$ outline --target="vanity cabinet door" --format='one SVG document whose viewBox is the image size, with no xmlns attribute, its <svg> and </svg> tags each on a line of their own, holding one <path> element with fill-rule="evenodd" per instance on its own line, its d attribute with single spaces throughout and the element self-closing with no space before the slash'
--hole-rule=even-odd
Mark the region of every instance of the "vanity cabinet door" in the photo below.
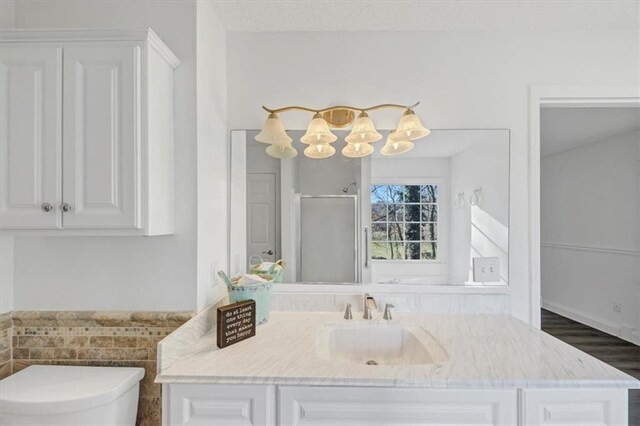
<svg viewBox="0 0 640 426">
<path fill-rule="evenodd" d="M 58 229 L 62 226 L 59 205 L 61 197 L 60 159 L 62 152 L 62 119 L 60 110 L 62 103 L 62 48 L 38 44 L 26 44 L 2 43 L 0 59 L 0 227 L 4 229 Z"/>
<path fill-rule="evenodd" d="M 505 425 L 512 426 L 517 424 L 517 390 L 469 390 L 348 387 L 279 387 L 279 421 L 281 425 L 459 425 Z"/>
<path fill-rule="evenodd" d="M 522 393 L 522 402 L 523 410 L 522 417 L 524 426 L 553 425 L 573 425 L 577 426 L 592 425 L 612 426 L 626 425 L 628 421 L 628 391 L 624 389 L 589 390 L 573 389 L 552 389 L 546 390 L 524 389 Z"/>
<path fill-rule="evenodd" d="M 275 426 L 275 391 L 273 386 L 265 385 L 222 385 L 200 384 L 172 384 L 163 387 L 164 409 L 163 417 L 165 425 L 212 426 L 218 425 L 225 426 Z"/>
</svg>

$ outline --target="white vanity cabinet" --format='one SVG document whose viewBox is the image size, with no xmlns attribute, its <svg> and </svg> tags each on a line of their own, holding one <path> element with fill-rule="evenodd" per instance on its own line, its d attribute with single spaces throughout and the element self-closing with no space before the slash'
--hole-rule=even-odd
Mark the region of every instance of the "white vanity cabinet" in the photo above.
<svg viewBox="0 0 640 426">
<path fill-rule="evenodd" d="M 228 426 L 251 425 L 272 426 L 276 424 L 275 385 L 227 385 L 205 384 L 177 384 L 163 386 L 163 425 L 188 425 L 192 426 L 205 425 L 223 425 Z"/>
<path fill-rule="evenodd" d="M 475 424 L 513 426 L 517 421 L 517 390 L 496 390 L 492 391 L 478 390 L 384 388 L 368 387 L 284 387 L 279 387 L 278 396 L 279 420 L 281 425 L 343 425 L 347 424 L 370 425 L 467 425 Z"/>
<path fill-rule="evenodd" d="M 24 234 L 51 235 L 160 235 L 173 233 L 173 72 L 180 62 L 150 29 L 138 30 L 15 30 L 1 32 L 0 79 L 0 159 L 0 227 Z"/>
<path fill-rule="evenodd" d="M 522 424 L 527 426 L 544 425 L 626 425 L 628 421 L 628 389 L 549 389 L 545 390 L 531 389 L 524 389 L 522 393 Z"/>
<path fill-rule="evenodd" d="M 251 425 L 255 426 L 352 425 L 485 425 L 500 426 L 586 425 L 619 426 L 627 424 L 627 389 L 436 389 L 381 387 L 240 385 L 206 384 L 173 384 L 163 385 L 163 424 L 168 425 Z"/>
</svg>

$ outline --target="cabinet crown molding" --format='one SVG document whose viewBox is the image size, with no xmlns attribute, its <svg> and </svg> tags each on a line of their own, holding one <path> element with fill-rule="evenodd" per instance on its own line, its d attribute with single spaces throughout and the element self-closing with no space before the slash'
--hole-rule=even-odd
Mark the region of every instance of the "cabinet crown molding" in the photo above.
<svg viewBox="0 0 640 426">
<path fill-rule="evenodd" d="M 80 42 L 95 41 L 130 41 L 147 42 L 175 69 L 181 65 L 180 61 L 169 48 L 149 26 L 148 28 L 121 29 L 18 29 L 4 30 L 0 31 L 0 42 L 5 43 L 34 42 L 72 42 L 76 41 Z"/>
</svg>

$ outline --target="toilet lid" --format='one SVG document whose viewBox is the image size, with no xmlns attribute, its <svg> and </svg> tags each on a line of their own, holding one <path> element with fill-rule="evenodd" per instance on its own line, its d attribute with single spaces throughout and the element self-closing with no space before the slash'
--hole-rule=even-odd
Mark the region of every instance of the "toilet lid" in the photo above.
<svg viewBox="0 0 640 426">
<path fill-rule="evenodd" d="M 124 394 L 141 380 L 144 375 L 144 369 L 131 367 L 95 367 L 73 366 L 42 366 L 36 365 L 27 368 L 0 381 L 0 412 L 36 415 L 61 413 L 84 410 L 111 402 Z"/>
</svg>

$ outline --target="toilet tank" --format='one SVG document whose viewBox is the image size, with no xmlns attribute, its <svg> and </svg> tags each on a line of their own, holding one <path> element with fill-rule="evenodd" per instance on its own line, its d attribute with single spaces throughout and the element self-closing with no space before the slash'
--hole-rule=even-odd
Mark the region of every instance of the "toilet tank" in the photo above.
<svg viewBox="0 0 640 426">
<path fill-rule="evenodd" d="M 137 411 L 139 384 L 144 375 L 144 369 L 129 367 L 40 366 L 31 366 L 0 381 L 0 422 L 3 426 L 14 425 L 114 425 L 131 426 L 135 425 Z"/>
</svg>

